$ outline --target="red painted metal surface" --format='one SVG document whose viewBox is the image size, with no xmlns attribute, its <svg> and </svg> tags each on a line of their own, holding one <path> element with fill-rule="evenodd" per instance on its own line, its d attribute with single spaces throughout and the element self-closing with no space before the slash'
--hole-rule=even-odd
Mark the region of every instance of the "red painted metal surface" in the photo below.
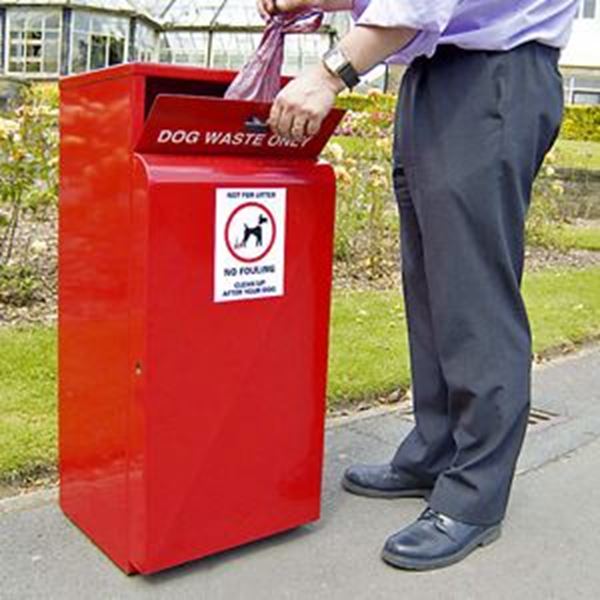
<svg viewBox="0 0 600 600">
<path fill-rule="evenodd" d="M 285 139 L 261 127 L 269 116 L 270 104 L 262 103 L 180 95 L 159 95 L 155 101 L 136 149 L 143 154 L 174 154 L 178 155 L 201 154 L 240 155 L 300 159 L 317 157 L 334 131 L 339 121 L 339 113 L 333 111 L 324 122 L 318 134 L 300 141 Z M 254 130 L 255 124 L 257 120 L 259 130 Z"/>
<path fill-rule="evenodd" d="M 222 93 L 233 74 L 150 65 L 129 65 L 64 80 L 61 86 L 61 156 L 59 330 L 59 384 L 61 505 L 66 514 L 126 572 L 150 573 L 315 520 L 319 517 L 335 188 L 332 169 L 314 158 L 341 115 L 332 113 L 328 127 L 300 159 L 289 146 L 279 154 L 226 156 L 223 152 L 190 146 L 187 153 L 159 151 L 149 142 L 156 131 L 152 106 L 162 94 L 165 109 L 181 106 L 180 121 L 162 113 L 171 128 L 188 128 L 190 111 L 198 111 L 203 101 L 215 115 L 214 126 L 227 103 L 197 97 Z M 213 301 L 216 188 L 286 188 L 285 293 L 278 297 L 219 303 Z"/>
</svg>

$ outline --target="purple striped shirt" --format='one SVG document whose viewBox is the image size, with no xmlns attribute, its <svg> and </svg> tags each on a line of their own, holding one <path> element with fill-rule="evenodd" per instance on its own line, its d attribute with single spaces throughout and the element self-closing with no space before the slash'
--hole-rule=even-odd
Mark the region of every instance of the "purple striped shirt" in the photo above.
<svg viewBox="0 0 600 600">
<path fill-rule="evenodd" d="M 409 27 L 419 31 L 410 43 L 389 59 L 389 61 L 407 64 L 420 55 L 432 56 L 438 44 L 450 44 L 467 49 L 492 50 L 508 50 L 526 42 L 535 41 L 562 49 L 569 39 L 572 24 L 580 0 L 378 0 L 355 0 L 352 12 L 357 24 L 387 27 Z"/>
</svg>

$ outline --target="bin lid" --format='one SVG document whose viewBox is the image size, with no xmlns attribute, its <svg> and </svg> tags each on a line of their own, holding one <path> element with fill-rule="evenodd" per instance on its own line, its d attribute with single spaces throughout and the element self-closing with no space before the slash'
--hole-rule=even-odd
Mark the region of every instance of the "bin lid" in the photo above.
<svg viewBox="0 0 600 600">
<path fill-rule="evenodd" d="M 272 132 L 266 124 L 272 104 L 250 101 L 232 100 L 215 97 L 172 94 L 160 94 L 155 99 L 135 148 L 136 152 L 143 154 L 184 155 L 255 155 L 291 159 L 313 159 L 317 158 L 343 116 L 344 110 L 333 109 L 326 118 L 317 134 L 301 141 L 287 140 Z"/>
<path fill-rule="evenodd" d="M 222 83 L 226 85 L 232 82 L 237 72 L 232 70 L 207 68 L 185 65 L 175 65 L 162 63 L 140 62 L 125 63 L 83 73 L 70 75 L 61 77 L 59 82 L 61 89 L 70 89 L 106 81 L 129 77 L 139 77 L 145 79 L 156 78 L 185 81 L 208 82 Z"/>
</svg>

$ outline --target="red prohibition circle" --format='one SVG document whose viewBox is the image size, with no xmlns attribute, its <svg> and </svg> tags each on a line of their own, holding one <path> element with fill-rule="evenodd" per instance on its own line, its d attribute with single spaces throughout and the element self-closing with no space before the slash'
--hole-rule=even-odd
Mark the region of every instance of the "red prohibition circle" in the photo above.
<svg viewBox="0 0 600 600">
<path fill-rule="evenodd" d="M 230 253 L 238 260 L 245 263 L 251 263 L 259 261 L 269 253 L 273 246 L 277 233 L 275 220 L 270 210 L 262 204 L 258 202 L 246 202 L 246 203 L 239 205 L 230 215 L 226 223 L 224 232 L 226 245 Z M 271 224 L 272 230 L 272 234 L 271 241 L 263 252 L 258 256 L 254 258 L 248 258 L 240 256 L 231 245 L 229 239 L 229 229 L 232 221 L 236 214 L 247 207 L 256 207 L 265 212 Z"/>
</svg>

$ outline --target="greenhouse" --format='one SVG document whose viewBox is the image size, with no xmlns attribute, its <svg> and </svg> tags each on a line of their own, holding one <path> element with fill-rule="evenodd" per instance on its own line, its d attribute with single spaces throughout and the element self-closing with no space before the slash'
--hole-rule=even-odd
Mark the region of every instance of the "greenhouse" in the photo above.
<svg viewBox="0 0 600 600">
<path fill-rule="evenodd" d="M 0 0 L 0 75 L 33 79 L 55 79 L 62 75 L 84 72 L 130 61 L 151 61 L 236 69 L 240 67 L 259 43 L 263 24 L 252 0 Z M 291 76 L 307 65 L 314 64 L 348 26 L 348 16 L 343 14 L 328 14 L 321 29 L 312 34 L 287 36 L 284 71 Z"/>
</svg>

